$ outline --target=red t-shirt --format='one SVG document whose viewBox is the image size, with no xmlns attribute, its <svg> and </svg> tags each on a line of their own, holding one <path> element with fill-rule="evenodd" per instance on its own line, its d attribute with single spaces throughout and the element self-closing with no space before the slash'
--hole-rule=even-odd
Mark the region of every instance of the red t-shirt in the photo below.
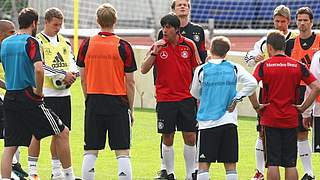
<svg viewBox="0 0 320 180">
<path fill-rule="evenodd" d="M 310 72 L 305 65 L 293 59 L 286 56 L 281 55 L 277 55 L 259 63 L 256 67 L 253 75 L 259 83 L 260 79 L 263 83 L 262 96 L 262 104 L 270 103 L 270 105 L 265 107 L 262 112 L 261 117 L 261 125 L 269 127 L 280 128 L 294 128 L 298 126 L 298 110 L 292 105 L 298 103 L 299 99 L 299 85 L 301 80 L 307 84 L 313 83 L 316 79 Z"/>
<path fill-rule="evenodd" d="M 181 100 L 192 97 L 190 93 L 190 86 L 192 82 L 192 73 L 194 68 L 198 66 L 198 62 L 195 55 L 195 47 L 191 40 L 184 37 L 180 35 L 177 45 L 175 46 L 170 43 L 166 43 L 160 50 L 157 55 L 155 60 L 155 64 L 157 72 L 156 85 L 156 96 L 157 102 L 181 101 Z"/>
</svg>

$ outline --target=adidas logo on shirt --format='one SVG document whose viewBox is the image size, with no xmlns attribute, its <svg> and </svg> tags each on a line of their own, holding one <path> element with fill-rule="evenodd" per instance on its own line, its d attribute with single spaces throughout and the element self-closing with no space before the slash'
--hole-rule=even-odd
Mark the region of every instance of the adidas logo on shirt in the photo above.
<svg viewBox="0 0 320 180">
<path fill-rule="evenodd" d="M 52 67 L 55 68 L 67 67 L 67 63 L 64 62 L 63 58 L 59 52 L 58 52 L 54 60 L 53 59 Z"/>
<path fill-rule="evenodd" d="M 204 154 L 201 154 L 200 157 L 201 158 L 203 159 L 206 158 Z"/>
<path fill-rule="evenodd" d="M 318 145 L 317 144 L 316 149 L 320 149 L 320 145 Z"/>
</svg>

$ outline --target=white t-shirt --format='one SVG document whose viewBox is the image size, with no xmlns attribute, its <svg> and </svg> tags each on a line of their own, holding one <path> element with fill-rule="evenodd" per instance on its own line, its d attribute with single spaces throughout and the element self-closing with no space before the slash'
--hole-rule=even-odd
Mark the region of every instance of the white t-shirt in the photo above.
<svg viewBox="0 0 320 180">
<path fill-rule="evenodd" d="M 257 82 L 255 78 L 239 64 L 227 61 L 236 66 L 237 70 L 237 82 L 243 85 L 241 89 L 237 91 L 235 98 L 236 99 L 241 99 L 246 96 L 252 95 L 255 90 L 257 86 Z M 231 123 L 237 125 L 237 109 L 234 110 L 234 111 L 230 113 L 227 110 L 226 112 L 221 118 L 217 120 L 199 121 L 199 129 L 205 129 L 220 126 L 225 124 L 229 124 Z M 192 96 L 201 101 L 201 90 L 202 86 L 201 82 L 203 82 L 203 71 L 199 73 L 200 69 L 205 65 L 204 63 L 203 65 L 199 66 L 195 69 L 192 85 L 190 92 Z M 211 60 L 210 60 L 206 63 L 212 63 L 219 64 L 221 63 L 223 59 L 213 59 Z"/>
</svg>

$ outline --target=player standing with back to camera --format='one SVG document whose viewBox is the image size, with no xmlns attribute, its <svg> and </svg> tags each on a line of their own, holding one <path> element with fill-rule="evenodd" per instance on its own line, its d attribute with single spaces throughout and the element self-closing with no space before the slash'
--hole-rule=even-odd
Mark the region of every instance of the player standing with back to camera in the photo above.
<svg viewBox="0 0 320 180">
<path fill-rule="evenodd" d="M 313 14 L 312 10 L 308 7 L 302 7 L 297 10 L 296 15 L 296 23 L 299 30 L 299 36 L 293 39 L 288 40 L 286 43 L 286 52 L 285 50 L 286 55 L 290 56 L 294 59 L 303 63 L 309 68 L 313 57 L 314 53 L 320 49 L 320 35 L 312 32 L 313 20 Z M 307 129 L 303 126 L 303 119 L 305 119 L 304 121 L 310 121 L 311 117 L 309 112 L 304 112 L 306 113 L 299 114 L 298 140 L 298 150 L 300 158 L 304 168 L 305 173 L 302 180 L 309 180 L 315 178 L 313 173 L 312 166 L 312 151 L 309 142 L 308 137 L 308 133 L 309 129 Z M 300 94 L 300 103 L 304 102 L 304 98 L 306 89 L 306 85 L 302 82 L 300 85 L 299 96 Z"/>
<path fill-rule="evenodd" d="M 223 36 L 217 36 L 212 39 L 210 51 L 211 57 L 207 63 L 196 68 L 193 79 L 191 93 L 194 97 L 200 100 L 200 104 L 197 114 L 197 118 L 199 125 L 198 154 L 199 169 L 198 171 L 197 180 L 209 180 L 210 178 L 209 172 L 210 164 L 213 162 L 223 163 L 226 171 L 226 180 L 237 180 L 238 176 L 236 168 L 236 164 L 238 161 L 238 143 L 237 120 L 237 115 L 236 104 L 246 96 L 251 95 L 255 90 L 257 86 L 257 83 L 253 76 L 241 66 L 225 59 L 227 53 L 230 49 L 231 43 L 229 39 Z M 237 83 L 240 83 L 244 86 L 238 92 L 237 90 Z"/>
<path fill-rule="evenodd" d="M 40 40 L 42 45 L 45 64 L 44 69 L 44 87 L 43 91 L 45 104 L 51 108 L 61 119 L 64 124 L 71 130 L 71 106 L 70 89 L 57 89 L 53 83 L 53 76 L 59 75 L 63 74 L 65 76 L 63 80 L 65 84 L 69 85 L 69 86 L 73 84 L 75 80 L 75 74 L 78 70 L 72 53 L 70 44 L 59 32 L 63 23 L 63 13 L 57 8 L 50 8 L 45 11 L 45 19 L 44 30 L 35 36 Z M 40 152 L 40 143 L 37 139 L 33 138 L 28 150 L 28 155 L 29 175 L 31 180 L 39 180 L 37 169 L 37 163 Z M 56 138 L 52 137 L 50 148 L 51 154 L 52 171 L 51 180 L 59 180 L 63 179 L 63 175 L 60 169 L 61 164 L 57 152 L 57 147 Z"/>
<path fill-rule="evenodd" d="M 274 9 L 273 14 L 273 19 L 274 27 L 275 29 L 280 31 L 284 36 L 285 34 L 286 40 L 293 38 L 297 35 L 295 33 L 288 30 L 288 26 L 290 25 L 291 20 L 291 16 L 290 9 L 284 5 L 279 5 Z M 256 161 L 256 171 L 254 176 L 251 180 L 263 180 L 264 178 L 264 170 L 265 166 L 264 153 L 263 140 L 262 142 L 263 137 L 263 134 L 262 129 L 260 123 L 260 118 L 258 114 L 257 121 L 257 131 L 259 132 L 259 136 L 257 137 L 255 149 Z M 263 60 L 268 58 L 267 46 L 266 42 L 267 36 L 265 36 L 255 43 L 254 48 L 253 50 L 249 51 L 246 55 L 244 59 L 248 66 L 254 66 L 259 62 Z M 261 100 L 261 88 L 259 92 L 259 100 Z"/>
<path fill-rule="evenodd" d="M 99 6 L 96 12 L 97 20 L 101 30 L 98 34 L 88 39 L 84 40 L 80 47 L 77 60 L 77 64 L 80 68 L 81 82 L 83 93 L 86 99 L 85 112 L 84 154 L 82 168 L 82 177 L 86 180 L 93 180 L 95 173 L 95 162 L 97 158 L 99 150 L 104 149 L 106 141 L 106 134 L 108 131 L 108 139 L 111 150 L 115 150 L 115 154 L 118 162 L 118 180 L 132 180 L 132 174 L 130 157 L 131 135 L 131 128 L 133 121 L 133 115 L 132 117 L 135 88 L 134 73 L 137 69 L 133 51 L 131 45 L 126 41 L 114 34 L 114 28 L 117 21 L 117 14 L 115 9 L 112 5 L 107 3 Z"/>
<path fill-rule="evenodd" d="M 270 58 L 259 63 L 254 70 L 254 76 L 258 82 L 263 82 L 262 97 L 262 105 L 258 103 L 255 93 L 249 97 L 253 107 L 261 117 L 261 124 L 264 130 L 265 138 L 266 165 L 268 169 L 267 174 L 267 180 L 279 180 L 280 178 L 279 166 L 284 167 L 285 169 L 285 180 L 298 180 L 298 173 L 296 168 L 297 154 L 297 138 L 298 114 L 305 111 L 313 102 L 320 91 L 320 84 L 304 64 L 299 62 L 292 58 L 288 57 L 284 54 L 285 46 L 285 39 L 284 35 L 276 31 L 268 34 L 267 39 L 267 49 Z M 310 94 L 302 104 L 299 103 L 300 98 L 298 93 L 300 89 L 299 85 L 301 81 L 308 85 L 312 90 Z"/>
<path fill-rule="evenodd" d="M 11 35 L 13 35 L 15 32 L 15 27 L 13 23 L 11 21 L 7 20 L 0 20 L 0 47 L 3 40 Z M 3 99 L 5 92 L 6 89 L 4 79 L 4 71 L 2 66 L 0 66 L 0 80 L 1 96 L 0 100 L 1 102 L 0 117 L 1 125 L 0 138 L 4 138 L 3 134 L 4 124 L 3 104 Z M 22 168 L 20 162 L 20 152 L 18 147 L 13 158 L 12 165 L 12 170 L 15 174 L 16 175 L 20 177 L 27 177 L 28 175 Z M 12 177 L 14 176 L 13 174 Z M 1 62 L 1 58 L 0 60 Z"/>
</svg>

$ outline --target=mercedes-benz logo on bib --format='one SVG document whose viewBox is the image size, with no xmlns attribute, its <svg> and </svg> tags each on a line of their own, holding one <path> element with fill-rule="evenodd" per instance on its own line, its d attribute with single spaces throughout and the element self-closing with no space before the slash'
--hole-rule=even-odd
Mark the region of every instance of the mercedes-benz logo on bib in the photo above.
<svg viewBox="0 0 320 180">
<path fill-rule="evenodd" d="M 188 57 L 188 52 L 186 51 L 182 51 L 181 53 L 181 57 L 186 58 Z"/>
<path fill-rule="evenodd" d="M 201 41 L 200 40 L 200 36 L 197 34 L 193 36 L 193 39 L 197 42 Z"/>
<path fill-rule="evenodd" d="M 161 59 L 167 59 L 168 57 L 168 53 L 166 51 L 162 51 L 160 54 Z"/>
</svg>

